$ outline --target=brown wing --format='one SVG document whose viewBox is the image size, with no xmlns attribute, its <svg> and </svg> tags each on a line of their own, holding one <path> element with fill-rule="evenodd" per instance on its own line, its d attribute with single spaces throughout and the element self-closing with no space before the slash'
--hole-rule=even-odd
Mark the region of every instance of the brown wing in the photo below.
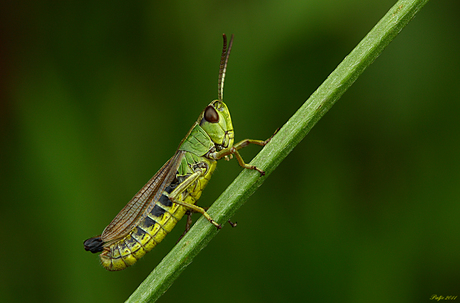
<svg viewBox="0 0 460 303">
<path fill-rule="evenodd" d="M 143 219 L 143 214 L 150 204 L 157 202 L 166 186 L 172 182 L 184 154 L 184 151 L 177 151 L 175 155 L 167 162 L 163 166 L 143 187 L 127 204 L 104 230 L 101 236 L 101 239 L 104 243 L 113 241 L 124 237 Z"/>
</svg>

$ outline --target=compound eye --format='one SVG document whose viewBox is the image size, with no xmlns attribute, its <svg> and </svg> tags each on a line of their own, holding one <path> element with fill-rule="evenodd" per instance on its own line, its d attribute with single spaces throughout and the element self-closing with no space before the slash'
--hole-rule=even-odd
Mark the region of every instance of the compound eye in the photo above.
<svg viewBox="0 0 460 303">
<path fill-rule="evenodd" d="M 204 115 L 204 119 L 209 122 L 211 123 L 215 123 L 219 122 L 219 116 L 217 112 L 213 106 L 209 105 L 205 110 Z"/>
</svg>

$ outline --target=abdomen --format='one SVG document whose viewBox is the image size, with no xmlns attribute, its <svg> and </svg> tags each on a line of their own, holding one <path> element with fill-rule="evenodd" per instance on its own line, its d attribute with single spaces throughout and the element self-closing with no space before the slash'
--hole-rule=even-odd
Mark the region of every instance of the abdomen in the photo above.
<svg viewBox="0 0 460 303">
<path fill-rule="evenodd" d="M 166 235 L 170 232 L 187 211 L 186 207 L 177 204 L 170 201 L 167 196 L 163 194 L 146 216 L 127 236 L 106 247 L 100 255 L 101 263 L 107 270 L 114 271 L 121 270 L 132 265 L 163 240 Z M 191 204 L 195 204 L 200 197 L 202 192 L 209 181 L 216 166 L 216 161 L 206 161 L 209 167 L 205 174 L 192 184 L 182 193 L 178 196 L 179 201 Z M 172 184 L 164 190 L 170 194 L 177 184 Z"/>
</svg>

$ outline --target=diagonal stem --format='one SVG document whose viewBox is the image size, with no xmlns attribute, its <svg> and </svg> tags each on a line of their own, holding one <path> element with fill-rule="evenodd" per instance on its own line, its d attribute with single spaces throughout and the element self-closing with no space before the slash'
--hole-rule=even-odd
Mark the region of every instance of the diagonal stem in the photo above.
<svg viewBox="0 0 460 303">
<path fill-rule="evenodd" d="M 429 0 L 399 0 L 357 46 L 339 65 L 273 138 L 271 142 L 257 155 L 252 163 L 266 172 L 265 178 L 255 171 L 244 170 L 215 202 L 209 210 L 209 214 L 218 222 L 226 222 L 257 188 L 262 184 L 265 179 L 306 135 L 319 120 L 354 82 L 358 77 L 380 54 L 384 49 Z M 194 258 L 218 232 L 215 227 L 204 218 L 200 218 L 193 227 L 152 272 L 126 302 L 154 302 L 168 289 L 183 270 L 191 263 Z"/>
</svg>

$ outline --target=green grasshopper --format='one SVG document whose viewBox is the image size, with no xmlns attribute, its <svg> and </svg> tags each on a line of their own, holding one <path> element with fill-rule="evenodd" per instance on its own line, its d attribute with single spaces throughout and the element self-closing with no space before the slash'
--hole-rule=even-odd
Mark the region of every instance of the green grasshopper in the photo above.
<svg viewBox="0 0 460 303">
<path fill-rule="evenodd" d="M 227 39 L 224 33 L 218 81 L 218 99 L 213 101 L 205 108 L 179 146 L 175 154 L 147 183 L 127 204 L 104 230 L 101 235 L 84 241 L 84 249 L 93 253 L 101 252 L 100 257 L 102 265 L 109 271 L 115 271 L 124 269 L 130 266 L 152 249 L 167 235 L 181 218 L 187 213 L 189 217 L 187 221 L 186 233 L 191 223 L 191 212 L 199 212 L 211 223 L 220 229 L 221 225 L 214 221 L 208 213 L 201 207 L 195 205 L 216 167 L 217 160 L 224 158 L 229 160 L 234 154 L 240 166 L 248 169 L 257 170 L 262 176 L 266 173 L 255 166 L 245 163 L 238 151 L 249 144 L 266 145 L 270 139 L 264 141 L 246 139 L 234 145 L 234 132 L 229 111 L 223 100 L 223 94 L 224 80 L 228 61 L 233 41 L 233 34 L 227 49 Z"/>
</svg>

